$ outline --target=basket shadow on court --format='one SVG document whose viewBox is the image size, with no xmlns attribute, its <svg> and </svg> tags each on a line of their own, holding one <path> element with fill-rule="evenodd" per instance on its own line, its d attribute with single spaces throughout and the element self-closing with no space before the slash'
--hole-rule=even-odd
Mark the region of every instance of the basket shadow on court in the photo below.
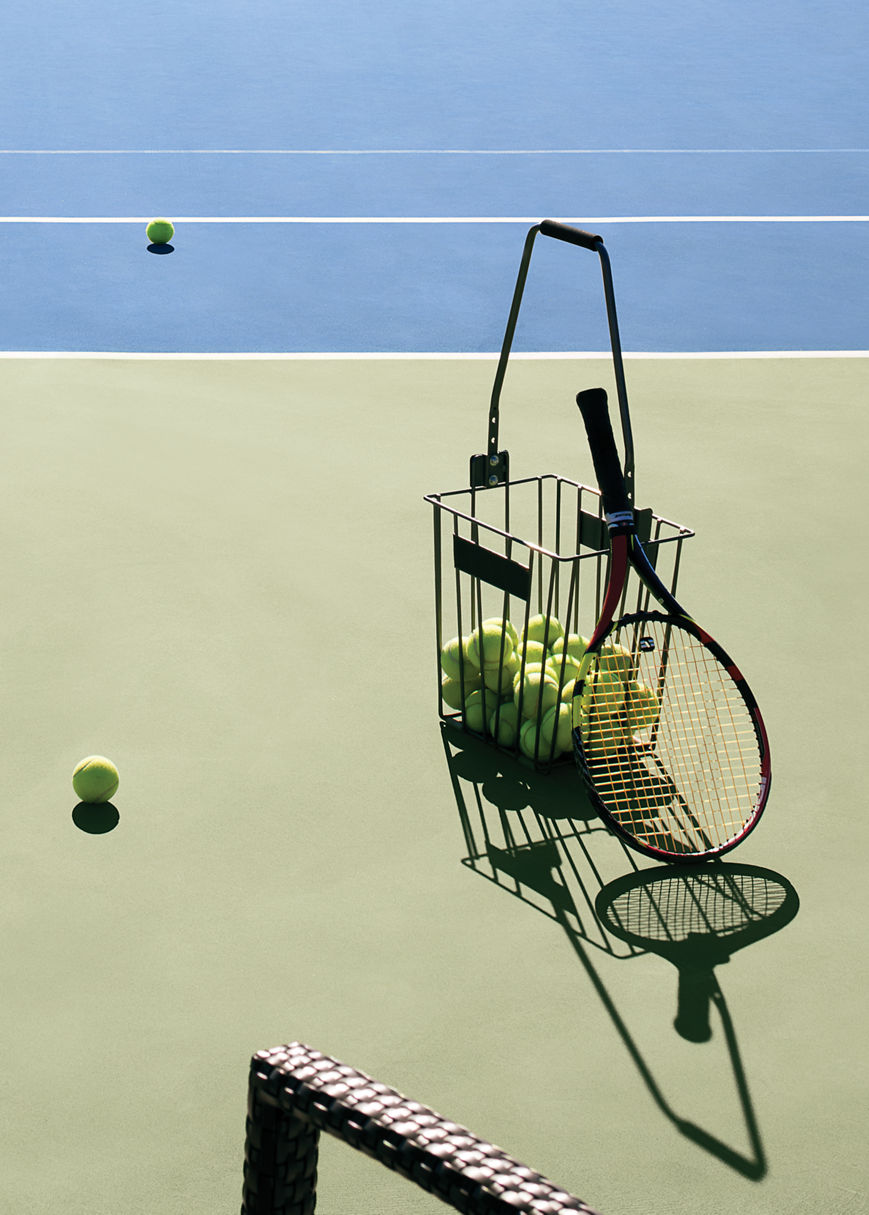
<svg viewBox="0 0 869 1215">
<path fill-rule="evenodd" d="M 571 761 L 542 773 L 463 730 L 458 723 L 439 723 L 464 843 L 463 865 L 553 921 L 563 931 L 656 1106 L 682 1136 L 746 1178 L 757 1181 L 767 1174 L 767 1163 L 733 1020 L 714 970 L 738 951 L 784 928 L 797 914 L 800 900 L 789 880 L 771 870 L 730 862 L 672 866 L 649 865 L 613 836 L 597 818 Z M 599 962 L 626 961 L 654 952 L 674 965 L 678 977 L 674 1027 L 681 1038 L 701 1045 L 720 1032 L 725 1044 L 747 1147 L 741 1150 L 678 1112 L 659 1084 L 647 1051 L 643 1053 L 602 977 Z M 662 973 L 662 980 L 672 984 L 672 973 Z"/>
</svg>

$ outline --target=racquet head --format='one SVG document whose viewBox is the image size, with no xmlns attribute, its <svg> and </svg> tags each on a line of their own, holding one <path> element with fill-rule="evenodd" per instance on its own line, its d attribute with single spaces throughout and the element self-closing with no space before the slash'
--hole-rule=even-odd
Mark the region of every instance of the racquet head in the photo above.
<svg viewBox="0 0 869 1215">
<path fill-rule="evenodd" d="M 746 681 L 724 650 L 688 616 L 659 578 L 636 537 L 633 512 L 628 506 L 603 390 L 579 395 L 611 535 L 611 561 L 604 605 L 575 684 L 573 702 L 573 737 L 576 760 L 598 811 L 625 841 L 659 860 L 692 861 L 720 855 L 738 844 L 758 822 L 767 800 L 770 781 L 769 753 L 763 720 Z M 631 566 L 664 610 L 644 610 L 615 618 Z"/>
</svg>

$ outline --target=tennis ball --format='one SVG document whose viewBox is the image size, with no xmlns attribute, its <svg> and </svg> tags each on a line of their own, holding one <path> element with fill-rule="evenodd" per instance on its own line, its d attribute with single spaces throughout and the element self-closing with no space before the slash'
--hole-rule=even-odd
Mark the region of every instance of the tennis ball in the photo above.
<svg viewBox="0 0 869 1215">
<path fill-rule="evenodd" d="M 549 657 L 546 664 L 553 670 L 559 680 L 572 681 L 579 675 L 581 660 L 567 653 L 560 652 Z"/>
<path fill-rule="evenodd" d="M 625 708 L 626 685 L 621 675 L 605 670 L 599 670 L 593 678 L 587 680 L 585 686 L 594 702 L 594 710 L 601 715 L 613 716 L 621 712 Z"/>
<path fill-rule="evenodd" d="M 559 636 L 550 647 L 551 652 L 554 657 L 560 657 L 566 648 L 569 657 L 578 663 L 586 652 L 588 645 L 588 639 L 579 634 L 572 633 Z"/>
<path fill-rule="evenodd" d="M 467 727 L 471 730 L 478 733 L 484 733 L 486 726 L 486 709 L 490 708 L 495 698 L 492 693 L 486 698 L 482 689 L 471 692 L 466 698 L 464 704 L 464 720 Z"/>
<path fill-rule="evenodd" d="M 538 747 L 538 734 L 540 723 L 538 719 L 525 719 L 519 731 L 519 749 L 527 758 L 535 759 L 535 749 L 537 749 L 537 759 L 544 760 L 549 757 L 541 741 Z"/>
<path fill-rule="evenodd" d="M 554 757 L 572 750 L 572 715 L 569 705 L 562 702 L 547 711 L 542 718 L 540 727 L 541 753 L 548 758 L 553 749 L 553 735 L 555 735 Z"/>
<path fill-rule="evenodd" d="M 526 640 L 519 648 L 520 658 L 524 657 L 526 665 L 537 664 L 543 664 L 547 657 L 547 652 L 541 641 Z"/>
<path fill-rule="evenodd" d="M 441 650 L 441 665 L 447 677 L 458 681 L 462 672 L 462 663 L 466 682 L 470 678 L 480 675 L 479 664 L 471 660 L 468 653 L 468 643 L 466 639 L 459 637 L 455 637 L 446 643 Z"/>
<path fill-rule="evenodd" d="M 512 622 L 505 618 L 490 618 L 483 621 L 483 629 L 490 625 L 504 630 L 512 641 L 514 648 L 518 645 L 519 639 L 518 633 Z"/>
<path fill-rule="evenodd" d="M 570 705 L 573 699 L 576 683 L 576 679 L 574 678 L 567 681 L 562 687 L 560 697 L 563 704 Z"/>
<path fill-rule="evenodd" d="M 499 745 L 505 747 L 511 747 L 515 745 L 519 729 L 519 717 L 515 704 L 511 701 L 496 707 L 489 719 L 489 729 Z"/>
<path fill-rule="evenodd" d="M 602 753 L 611 752 L 626 747 L 630 741 L 630 737 L 626 732 L 624 723 L 620 717 L 593 717 L 580 724 L 580 735 L 585 749 L 591 753 L 597 752 Z"/>
<path fill-rule="evenodd" d="M 504 661 L 502 665 L 485 666 L 482 675 L 486 687 L 500 695 L 511 693 L 514 679 L 520 668 L 519 659 L 514 650 Z"/>
<path fill-rule="evenodd" d="M 472 662 L 479 668 L 486 666 L 497 666 L 515 652 L 515 646 L 511 636 L 502 620 L 490 620 L 482 623 L 468 638 L 468 654 Z"/>
<path fill-rule="evenodd" d="M 564 635 L 564 628 L 554 615 L 538 614 L 529 619 L 525 637 L 531 641 L 537 641 L 551 648 L 556 640 Z"/>
<path fill-rule="evenodd" d="M 617 644 L 608 643 L 601 648 L 598 668 L 601 672 L 616 673 L 629 677 L 633 668 L 633 656 L 630 651 Z"/>
<path fill-rule="evenodd" d="M 160 245 L 168 243 L 172 238 L 174 234 L 174 227 L 171 221 L 159 218 L 149 222 L 147 226 L 146 233 L 149 240 L 152 244 Z"/>
<path fill-rule="evenodd" d="M 657 722 L 660 712 L 660 708 L 656 694 L 654 690 L 639 682 L 632 682 L 627 689 L 625 704 L 628 728 L 633 732 L 653 726 Z"/>
<path fill-rule="evenodd" d="M 524 679 L 519 680 L 514 689 L 514 702 L 524 718 L 538 718 L 558 702 L 559 694 L 557 682 L 544 670 L 525 671 Z"/>
<path fill-rule="evenodd" d="M 479 673 L 474 676 L 469 675 L 467 671 L 464 682 L 454 679 L 445 678 L 441 685 L 441 693 L 444 703 L 453 710 L 461 710 L 466 696 L 472 691 L 479 689 L 481 685 L 481 679 Z"/>
<path fill-rule="evenodd" d="M 74 791 L 82 802 L 94 804 L 108 802 L 118 789 L 119 777 L 117 769 L 111 761 L 101 756 L 90 756 L 81 760 L 74 769 L 72 780 Z"/>
</svg>

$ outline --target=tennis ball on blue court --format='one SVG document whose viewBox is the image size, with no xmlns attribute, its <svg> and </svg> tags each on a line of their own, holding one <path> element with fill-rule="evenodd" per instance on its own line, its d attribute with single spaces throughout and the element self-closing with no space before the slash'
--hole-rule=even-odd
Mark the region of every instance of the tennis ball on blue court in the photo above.
<svg viewBox="0 0 869 1215">
<path fill-rule="evenodd" d="M 152 244 L 160 245 L 168 243 L 174 235 L 174 226 L 171 221 L 162 218 L 158 218 L 150 221 L 147 226 L 146 233 L 149 240 Z"/>
<path fill-rule="evenodd" d="M 119 775 L 116 767 L 110 760 L 102 756 L 90 756 L 81 760 L 74 769 L 72 780 L 74 791 L 82 802 L 93 804 L 108 802 L 119 788 Z"/>
<path fill-rule="evenodd" d="M 600 650 L 598 669 L 604 673 L 615 673 L 626 676 L 630 676 L 633 666 L 633 656 L 629 650 L 617 644 L 607 643 Z"/>
</svg>

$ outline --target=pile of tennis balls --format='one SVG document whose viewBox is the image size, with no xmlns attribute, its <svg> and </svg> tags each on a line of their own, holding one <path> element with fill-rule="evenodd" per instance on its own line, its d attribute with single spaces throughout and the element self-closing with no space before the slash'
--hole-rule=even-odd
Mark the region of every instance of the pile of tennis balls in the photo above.
<svg viewBox="0 0 869 1215">
<path fill-rule="evenodd" d="M 577 710 L 573 705 L 575 684 L 589 639 L 574 633 L 567 633 L 554 615 L 538 614 L 530 618 L 522 636 L 508 619 L 489 618 L 469 635 L 451 639 L 441 648 L 442 698 L 447 707 L 461 713 L 468 730 L 492 737 L 503 749 L 518 750 L 527 758 L 546 763 L 572 751 L 573 715 L 575 711 L 586 748 L 604 752 L 628 745 L 636 731 L 652 725 L 658 716 L 657 696 L 635 678 L 632 653 L 619 646 L 604 646 L 594 673 L 587 674 Z"/>
</svg>

